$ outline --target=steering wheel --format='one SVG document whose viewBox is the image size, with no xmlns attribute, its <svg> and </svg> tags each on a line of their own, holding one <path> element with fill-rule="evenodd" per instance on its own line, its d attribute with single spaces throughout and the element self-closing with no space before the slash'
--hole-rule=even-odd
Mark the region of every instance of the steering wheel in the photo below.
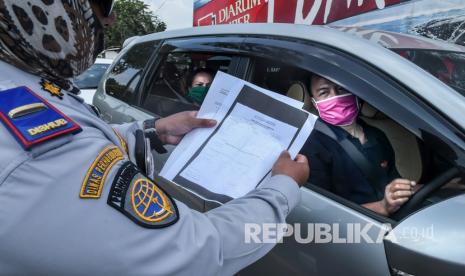
<svg viewBox="0 0 465 276">
<path fill-rule="evenodd" d="M 459 175 L 460 171 L 455 167 L 449 169 L 437 176 L 428 183 L 424 184 L 424 187 L 417 192 L 402 206 L 400 208 L 397 212 L 392 215 L 392 218 L 398 220 L 406 216 L 412 212 L 426 199 L 433 193 L 446 184 L 455 177 Z"/>
</svg>

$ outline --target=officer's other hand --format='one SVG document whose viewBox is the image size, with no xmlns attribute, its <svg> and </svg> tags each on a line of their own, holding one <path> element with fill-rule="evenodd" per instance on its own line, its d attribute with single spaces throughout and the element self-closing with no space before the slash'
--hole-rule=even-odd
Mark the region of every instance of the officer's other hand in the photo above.
<svg viewBox="0 0 465 276">
<path fill-rule="evenodd" d="M 306 183 L 310 173 L 309 170 L 309 166 L 307 158 L 303 155 L 297 155 L 296 159 L 292 160 L 288 151 L 283 151 L 274 165 L 272 169 L 272 175 L 280 175 L 278 174 L 286 175 L 292 178 L 297 182 L 299 186 L 303 186 Z"/>
<path fill-rule="evenodd" d="M 415 189 L 416 183 L 407 179 L 396 179 L 386 186 L 384 199 L 382 201 L 383 205 L 386 210 L 387 214 L 391 214 L 395 212 L 406 202 L 407 202 L 417 189 Z"/>
<path fill-rule="evenodd" d="M 170 144 L 177 145 L 185 134 L 196 128 L 205 128 L 212 127 L 216 125 L 216 121 L 208 119 L 202 119 L 196 118 L 197 111 L 185 111 L 160 119 L 155 122 L 155 128 L 159 137 L 164 144 Z"/>
</svg>

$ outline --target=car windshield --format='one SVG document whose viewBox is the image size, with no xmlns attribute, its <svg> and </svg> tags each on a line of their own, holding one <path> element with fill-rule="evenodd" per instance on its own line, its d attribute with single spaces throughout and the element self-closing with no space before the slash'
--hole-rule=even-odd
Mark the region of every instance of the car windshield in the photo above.
<svg viewBox="0 0 465 276">
<path fill-rule="evenodd" d="M 406 58 L 422 68 L 460 93 L 465 96 L 465 53 L 443 51 L 423 50 L 412 49 L 404 50 L 394 49 L 394 51 L 405 58 Z"/>
<path fill-rule="evenodd" d="M 83 73 L 80 75 L 76 77 L 74 81 L 76 86 L 81 89 L 96 89 L 98 86 L 99 82 L 106 70 L 109 66 L 111 64 L 98 64 L 96 63 Z"/>
</svg>

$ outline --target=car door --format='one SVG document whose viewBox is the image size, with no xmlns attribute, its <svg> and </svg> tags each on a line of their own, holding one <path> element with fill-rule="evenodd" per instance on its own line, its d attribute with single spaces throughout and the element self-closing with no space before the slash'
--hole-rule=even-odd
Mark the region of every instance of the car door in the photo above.
<svg viewBox="0 0 465 276">
<path fill-rule="evenodd" d="M 297 275 L 389 275 L 391 270 L 386 257 L 386 249 L 383 243 L 383 238 L 397 222 L 382 216 L 311 184 L 302 189 L 302 200 L 300 205 L 292 212 L 287 221 L 293 228 L 294 234 L 276 247 L 271 253 L 257 263 L 242 271 L 242 275 L 251 275 L 264 272 L 273 275 L 281 275 L 288 272 Z M 244 41 L 242 49 L 250 59 L 246 62 L 250 65 L 246 79 L 257 84 L 282 93 L 286 92 L 279 82 L 284 82 L 290 85 L 296 81 L 305 82 L 305 75 L 302 70 L 316 73 L 337 83 L 361 98 L 419 137 L 435 137 L 450 149 L 455 157 L 447 157 L 454 162 L 459 159 L 457 155 L 463 156 L 463 141 L 457 136 L 454 128 L 418 99 L 413 94 L 382 71 L 336 49 L 316 43 L 293 39 L 270 37 L 251 36 Z M 256 70 L 275 73 L 281 71 L 283 65 L 300 69 L 285 68 L 292 74 L 286 74 L 280 79 L 279 74 L 271 78 L 254 77 L 252 73 Z M 279 66 L 267 65 L 265 70 L 259 68 L 260 60 L 267 59 L 270 65 L 275 61 Z M 278 85 L 266 79 L 279 80 Z M 457 143 L 461 144 L 462 148 L 456 147 Z"/>
</svg>

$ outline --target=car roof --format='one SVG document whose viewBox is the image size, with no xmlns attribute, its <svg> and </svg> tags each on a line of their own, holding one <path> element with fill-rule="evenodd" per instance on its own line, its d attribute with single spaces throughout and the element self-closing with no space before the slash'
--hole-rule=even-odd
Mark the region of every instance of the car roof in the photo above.
<svg viewBox="0 0 465 276">
<path fill-rule="evenodd" d="M 378 44 L 386 48 L 393 49 L 410 49 L 427 50 L 452 51 L 465 52 L 465 47 L 460 45 L 437 40 L 430 39 L 419 35 L 412 35 L 379 30 L 373 30 L 356 27 L 349 27 L 331 26 L 331 28 L 363 38 L 367 40 Z"/>
<path fill-rule="evenodd" d="M 252 24 L 229 24 L 190 28 L 161 32 L 139 37 L 135 39 L 126 47 L 126 51 L 136 44 L 149 41 L 178 38 L 223 35 L 260 35 L 302 39 L 308 41 L 325 45 L 353 55 L 384 72 L 405 85 L 419 96 L 437 108 L 463 129 L 465 129 L 465 122 L 461 115 L 465 109 L 465 102 L 462 95 L 411 62 L 376 43 L 370 42 L 350 33 L 323 26 L 315 26 L 292 24 L 272 23 L 256 23 Z M 465 52 L 465 48 L 458 45 L 449 45 L 449 51 Z M 428 42 L 433 40 L 425 38 Z M 123 50 L 120 55 L 125 54 Z"/>
<path fill-rule="evenodd" d="M 252 24 L 229 24 L 198 27 L 174 30 L 156 33 L 144 36 L 137 36 L 127 39 L 126 44 L 133 44 L 130 42 L 140 42 L 148 40 L 152 40 L 192 36 L 235 34 L 251 34 L 278 35 L 292 37 L 297 37 L 308 40 L 315 40 L 305 35 L 301 30 L 307 30 L 309 34 L 319 29 L 321 33 L 326 29 L 333 29 L 338 31 L 356 36 L 390 49 L 418 49 L 465 52 L 465 47 L 457 44 L 432 39 L 417 35 L 412 35 L 392 32 L 379 30 L 373 30 L 356 27 L 330 26 L 323 26 L 275 23 L 271 24 L 267 23 L 254 23 Z M 332 35 L 336 34 L 333 31 Z"/>
</svg>

